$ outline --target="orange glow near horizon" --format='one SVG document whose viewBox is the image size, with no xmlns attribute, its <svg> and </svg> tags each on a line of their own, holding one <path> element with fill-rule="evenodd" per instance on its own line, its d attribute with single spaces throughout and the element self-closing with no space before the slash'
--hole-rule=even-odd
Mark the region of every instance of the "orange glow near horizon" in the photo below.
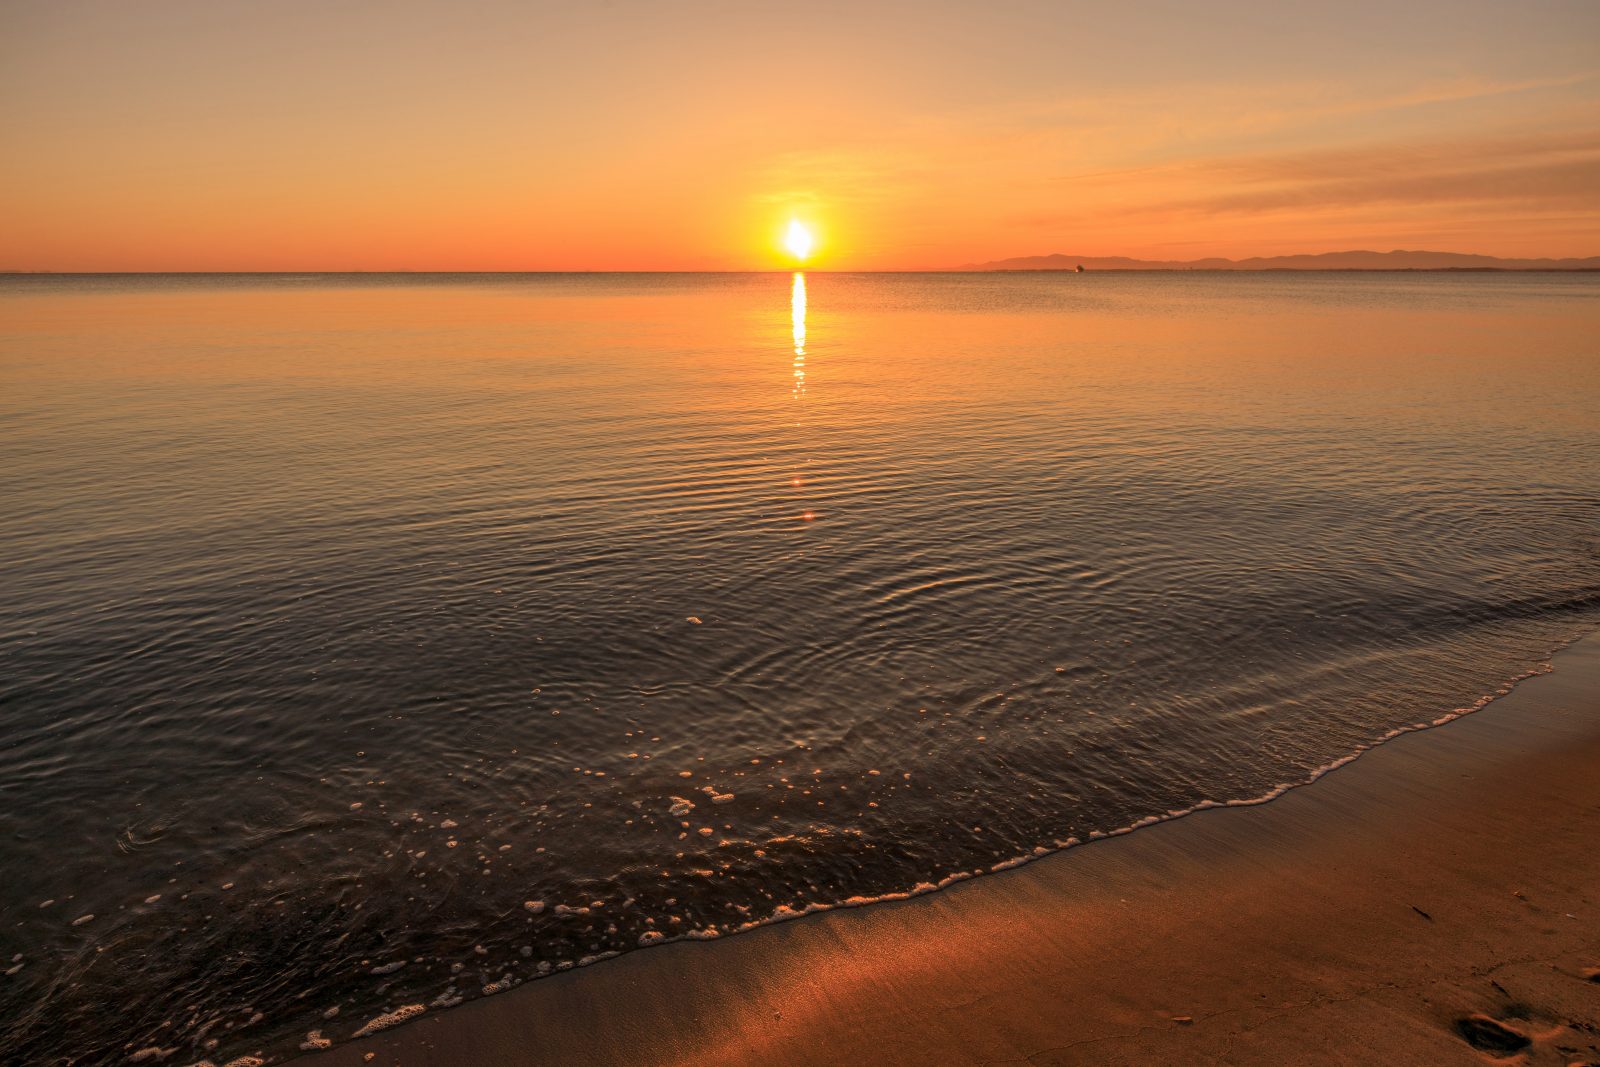
<svg viewBox="0 0 1600 1067">
<path fill-rule="evenodd" d="M 1293 13 L 1259 0 L 1148 12 L 1070 0 L 1022 0 L 1001 15 L 959 0 L 698 12 L 627 0 L 603 7 L 485 0 L 469 19 L 444 2 L 232 8 L 190 0 L 144 5 L 16 0 L 0 18 L 0 91 L 12 105 L 1 117 L 1 270 L 620 270 L 925 269 L 1047 253 L 1168 259 L 1406 248 L 1526 257 L 1600 254 L 1600 58 L 1600 5 L 1567 5 L 1532 21 L 1511 5 L 1475 0 Z"/>
</svg>

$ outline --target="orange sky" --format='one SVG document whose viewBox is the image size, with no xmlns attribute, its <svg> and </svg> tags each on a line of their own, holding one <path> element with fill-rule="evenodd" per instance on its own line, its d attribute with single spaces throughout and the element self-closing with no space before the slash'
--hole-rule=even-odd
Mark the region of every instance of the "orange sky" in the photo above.
<svg viewBox="0 0 1600 1067">
<path fill-rule="evenodd" d="M 787 266 L 778 243 L 791 216 L 812 222 L 821 242 L 813 266 L 840 269 L 920 268 L 1047 252 L 1180 258 L 1416 247 L 1515 256 L 1600 255 L 1600 4 L 1587 2 L 1228 3 L 918 2 L 712 3 L 282 0 L 0 0 L 0 270 L 757 269 Z"/>
</svg>

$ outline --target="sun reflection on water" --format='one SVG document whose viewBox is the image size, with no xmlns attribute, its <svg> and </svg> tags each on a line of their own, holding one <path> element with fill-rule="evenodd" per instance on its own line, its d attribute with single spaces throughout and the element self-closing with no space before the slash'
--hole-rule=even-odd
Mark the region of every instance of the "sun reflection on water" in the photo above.
<svg viewBox="0 0 1600 1067">
<path fill-rule="evenodd" d="M 796 271 L 793 276 L 791 295 L 791 315 L 793 350 L 793 382 L 790 396 L 797 401 L 804 397 L 806 386 L 806 336 L 807 292 L 804 272 Z M 814 511 L 807 509 L 799 516 L 803 522 L 811 522 L 815 517 Z M 798 472 L 792 479 L 792 486 L 798 490 L 804 485 L 804 480 Z M 796 408 L 796 425 L 799 426 L 800 409 Z M 808 457 L 804 463 L 810 462 Z"/>
<path fill-rule="evenodd" d="M 791 300 L 791 314 L 795 355 L 803 358 L 805 354 L 807 298 L 804 272 L 795 272 L 793 276 L 793 284 Z"/>
</svg>

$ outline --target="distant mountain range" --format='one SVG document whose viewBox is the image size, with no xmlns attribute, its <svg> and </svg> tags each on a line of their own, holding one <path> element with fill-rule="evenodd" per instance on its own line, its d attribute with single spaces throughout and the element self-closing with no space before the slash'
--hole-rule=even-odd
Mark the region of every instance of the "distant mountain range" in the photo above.
<svg viewBox="0 0 1600 1067">
<path fill-rule="evenodd" d="M 1258 257 L 1236 260 L 1215 257 L 1195 260 L 1145 260 L 1122 257 L 1073 256 L 1062 254 L 1020 257 L 966 265 L 955 269 L 975 271 L 1036 270 L 1120 270 L 1133 271 L 1216 270 L 1251 271 L 1278 270 L 1414 271 L 1477 270 L 1526 271 L 1531 270 L 1600 270 L 1600 256 L 1562 259 L 1512 259 L 1460 253 L 1400 250 L 1381 252 L 1359 250 L 1308 255 Z"/>
</svg>

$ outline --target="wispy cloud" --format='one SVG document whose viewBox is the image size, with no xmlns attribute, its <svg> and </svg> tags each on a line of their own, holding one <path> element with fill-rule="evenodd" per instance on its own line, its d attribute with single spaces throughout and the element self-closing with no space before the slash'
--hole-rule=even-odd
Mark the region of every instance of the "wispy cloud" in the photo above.
<svg viewBox="0 0 1600 1067">
<path fill-rule="evenodd" d="M 1423 144 L 1407 142 L 1371 144 L 1352 148 L 1226 158 L 1146 171 L 1142 177 L 1152 195 L 1142 204 L 1127 206 L 1128 213 L 1206 215 L 1321 210 L 1372 205 L 1519 205 L 1528 209 L 1600 209 L 1600 139 L 1563 131 L 1537 135 L 1473 138 Z"/>
</svg>

